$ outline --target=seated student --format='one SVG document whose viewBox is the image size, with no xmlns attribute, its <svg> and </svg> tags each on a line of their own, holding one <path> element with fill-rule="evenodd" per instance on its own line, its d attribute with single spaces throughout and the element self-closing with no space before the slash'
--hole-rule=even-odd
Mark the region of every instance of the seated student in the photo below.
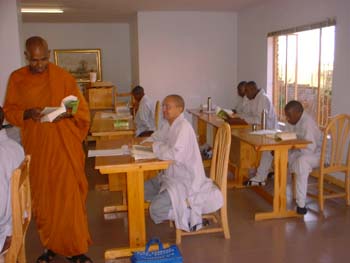
<svg viewBox="0 0 350 263">
<path fill-rule="evenodd" d="M 24 152 L 22 147 L 17 143 L 13 140 L 8 137 L 6 132 L 2 126 L 4 118 L 4 113 L 2 107 L 0 107 L 0 255 L 10 247 L 12 231 L 12 214 L 10 192 L 11 177 L 13 172 L 21 163 L 24 159 Z"/>
<path fill-rule="evenodd" d="M 245 86 L 247 82 L 246 81 L 242 81 L 238 84 L 237 89 L 237 95 L 238 93 L 237 103 L 235 107 L 232 111 L 234 112 L 232 113 L 242 114 L 246 112 L 247 105 L 248 103 L 248 99 L 245 95 Z"/>
<path fill-rule="evenodd" d="M 137 112 L 135 118 L 135 122 L 137 130 L 136 131 L 136 136 L 141 137 L 150 136 L 155 130 L 155 104 L 146 94 L 145 96 L 144 90 L 141 86 L 137 86 L 132 89 L 132 94 L 138 106 Z"/>
<path fill-rule="evenodd" d="M 249 124 L 260 124 L 261 120 L 261 114 L 264 109 L 267 110 L 267 129 L 273 129 L 277 128 L 278 123 L 274 108 L 270 100 L 267 96 L 263 89 L 259 89 L 254 81 L 251 81 L 245 84 L 245 95 L 249 101 L 246 105 L 246 110 L 240 114 L 239 113 L 239 118 L 229 118 L 228 121 L 230 124 L 234 124 L 238 122 L 245 122 Z"/>
<path fill-rule="evenodd" d="M 249 124 L 260 124 L 262 111 L 265 109 L 267 112 L 266 125 L 266 129 L 278 129 L 278 123 L 274 108 L 270 100 L 262 89 L 259 89 L 254 81 L 249 81 L 245 86 L 245 94 L 249 100 L 246 108 L 246 112 L 239 114 L 240 118 L 230 118 L 228 121 L 231 125 L 243 120 Z M 271 152 L 264 151 L 261 156 L 260 163 L 255 176 L 245 182 L 245 185 L 252 186 L 258 186 L 265 185 L 265 180 L 272 163 L 272 156 Z M 264 177 L 264 180 L 260 179 Z"/>
<path fill-rule="evenodd" d="M 312 169 L 318 166 L 320 157 L 321 145 L 322 136 L 317 124 L 309 114 L 305 112 L 301 103 L 297 101 L 290 101 L 285 107 L 285 114 L 287 122 L 285 129 L 285 131 L 295 132 L 298 138 L 307 140 L 313 142 L 304 149 L 290 150 L 288 158 L 289 164 L 289 170 L 296 174 L 296 193 L 297 213 L 302 214 L 307 214 L 307 209 L 305 206 L 308 176 Z M 261 168 L 259 174 L 253 179 L 259 181 L 265 181 L 268 173 L 268 166 Z M 271 164 L 273 157 L 269 154 Z"/>
<path fill-rule="evenodd" d="M 210 179 L 206 177 L 195 133 L 191 125 L 184 117 L 184 101 L 182 97 L 178 95 L 169 95 L 164 100 L 162 106 L 163 114 L 165 121 L 160 129 L 153 134 L 147 141 L 153 141 L 153 151 L 159 159 L 173 161 L 169 168 L 157 176 L 145 182 L 145 200 L 151 201 L 150 210 L 150 215 L 155 223 L 160 223 L 165 220 L 174 220 L 177 228 L 187 231 L 194 231 L 202 228 L 202 214 L 217 211 L 223 204 L 223 198 L 221 192 Z"/>
</svg>

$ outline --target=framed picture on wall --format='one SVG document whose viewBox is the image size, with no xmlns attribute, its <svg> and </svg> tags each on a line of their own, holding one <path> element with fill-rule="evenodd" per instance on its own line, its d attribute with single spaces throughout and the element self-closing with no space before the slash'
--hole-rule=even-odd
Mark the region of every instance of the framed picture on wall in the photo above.
<svg viewBox="0 0 350 263">
<path fill-rule="evenodd" d="M 90 82 L 90 72 L 97 72 L 96 81 L 102 81 L 101 64 L 101 49 L 61 49 L 59 50 L 54 50 L 54 60 L 55 64 L 63 68 L 74 76 L 79 83 Z"/>
</svg>

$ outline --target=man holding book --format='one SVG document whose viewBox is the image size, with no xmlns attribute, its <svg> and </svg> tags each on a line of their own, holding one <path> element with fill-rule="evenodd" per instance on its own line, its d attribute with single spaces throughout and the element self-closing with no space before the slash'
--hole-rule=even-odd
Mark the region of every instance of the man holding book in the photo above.
<svg viewBox="0 0 350 263">
<path fill-rule="evenodd" d="M 69 257 L 70 262 L 89 263 L 93 261 L 84 255 L 91 241 L 88 229 L 85 203 L 88 189 L 85 173 L 85 155 L 82 147 L 82 143 L 88 132 L 90 119 L 89 111 L 86 101 L 77 87 L 75 79 L 67 72 L 53 64 L 49 63 L 49 52 L 47 42 L 39 36 L 29 38 L 26 42 L 25 55 L 29 65 L 13 72 L 10 76 L 4 108 L 6 118 L 11 124 L 20 127 L 23 145 L 26 153 L 32 156 L 31 160 L 30 177 L 31 181 L 33 213 L 37 226 L 42 244 L 46 249 L 36 262 L 51 262 L 56 253 Z M 75 96 L 80 102 L 75 114 L 68 112 L 62 114 L 52 122 L 41 122 L 42 110 L 46 107 L 59 107 L 63 99 L 70 95 Z"/>
<path fill-rule="evenodd" d="M 174 220 L 177 228 L 187 231 L 194 231 L 202 228 L 202 213 L 209 213 L 217 210 L 223 205 L 223 198 L 221 192 L 205 174 L 197 140 L 193 129 L 190 123 L 184 118 L 184 101 L 182 97 L 178 95 L 169 95 L 164 100 L 162 105 L 163 115 L 166 121 L 160 130 L 156 131 L 147 141 L 153 142 L 152 147 L 156 157 L 162 160 L 171 160 L 173 161 L 169 168 L 156 177 L 145 182 L 145 200 L 151 201 L 150 210 L 150 215 L 155 223 L 160 223 L 165 220 Z"/>
</svg>

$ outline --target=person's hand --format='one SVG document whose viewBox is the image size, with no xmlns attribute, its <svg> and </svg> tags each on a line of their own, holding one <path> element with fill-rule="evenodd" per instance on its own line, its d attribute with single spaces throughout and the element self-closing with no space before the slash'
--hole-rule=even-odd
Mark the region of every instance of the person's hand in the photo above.
<svg viewBox="0 0 350 263">
<path fill-rule="evenodd" d="M 42 116 L 41 111 L 43 110 L 40 108 L 30 108 L 32 109 L 28 109 L 24 111 L 23 118 L 25 120 L 31 119 L 35 121 L 40 121 L 40 119 Z"/>
<path fill-rule="evenodd" d="M 61 114 L 54 119 L 53 122 L 57 122 L 63 119 L 72 118 L 73 116 L 71 112 L 65 112 Z"/>
</svg>

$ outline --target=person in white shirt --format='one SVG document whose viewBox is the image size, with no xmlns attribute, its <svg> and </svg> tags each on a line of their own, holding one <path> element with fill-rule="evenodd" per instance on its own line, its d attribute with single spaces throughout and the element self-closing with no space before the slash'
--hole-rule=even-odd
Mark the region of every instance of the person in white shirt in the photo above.
<svg viewBox="0 0 350 263">
<path fill-rule="evenodd" d="M 153 142 L 152 147 L 154 152 L 159 159 L 173 161 L 169 168 L 157 176 L 145 182 L 145 200 L 151 201 L 150 210 L 150 215 L 155 223 L 160 223 L 165 220 L 174 220 L 177 228 L 187 231 L 194 231 L 202 228 L 202 214 L 217 211 L 223 204 L 223 197 L 221 192 L 211 179 L 206 177 L 195 133 L 190 123 L 185 119 L 183 111 L 185 106 L 183 98 L 178 95 L 169 95 L 164 100 L 162 106 L 163 114 L 165 121 L 160 129 L 154 133 L 147 141 Z"/>
<path fill-rule="evenodd" d="M 289 167 L 290 172 L 294 173 L 296 177 L 296 194 L 297 212 L 300 214 L 306 214 L 307 210 L 305 203 L 306 199 L 308 178 L 313 168 L 315 168 L 319 166 L 322 143 L 322 134 L 316 122 L 304 109 L 301 103 L 297 101 L 290 101 L 285 107 L 285 114 L 287 122 L 285 130 L 291 132 L 295 132 L 298 139 L 303 139 L 311 142 L 306 148 L 300 149 L 290 150 L 288 155 Z"/>
<path fill-rule="evenodd" d="M 232 113 L 242 114 L 246 112 L 247 105 L 248 103 L 248 99 L 245 95 L 245 86 L 247 82 L 246 81 L 242 81 L 238 84 L 237 89 L 237 95 L 238 93 L 237 102 L 235 107 L 232 111 L 234 112 Z"/>
<path fill-rule="evenodd" d="M 245 86 L 245 96 L 249 99 L 249 103 L 246 106 L 246 111 L 239 115 L 239 118 L 229 118 L 228 121 L 231 124 L 238 124 L 242 123 L 255 124 L 261 124 L 261 119 L 262 111 L 266 110 L 267 114 L 266 119 L 266 129 L 278 129 L 278 123 L 274 108 L 270 100 L 266 94 L 263 89 L 259 89 L 254 81 L 249 81 Z M 262 152 L 260 163 L 255 176 L 244 182 L 245 185 L 250 186 L 261 186 L 265 185 L 265 181 L 272 163 L 273 157 L 270 151 L 267 151 Z"/>
<path fill-rule="evenodd" d="M 296 133 L 298 139 L 304 139 L 311 142 L 306 148 L 302 149 L 290 150 L 288 155 L 289 167 L 290 172 L 293 172 L 296 176 L 296 193 L 297 213 L 303 215 L 307 213 L 307 209 L 305 205 L 306 198 L 308 177 L 313 168 L 317 167 L 319 164 L 321 148 L 322 138 L 321 132 L 316 123 L 310 115 L 304 111 L 302 104 L 297 101 L 290 101 L 285 107 L 285 114 L 287 122 L 285 129 L 285 131 Z M 254 183 L 250 185 L 258 185 L 254 182 L 262 182 L 264 183 L 267 177 L 268 169 L 271 167 L 266 166 L 262 168 L 260 164 L 257 176 L 256 176 L 249 180 Z M 271 164 L 273 157 L 271 154 L 264 157 L 268 160 L 266 162 Z M 259 174 L 259 169 L 261 170 Z"/>
<path fill-rule="evenodd" d="M 136 131 L 136 136 L 140 137 L 144 137 L 149 136 L 155 131 L 155 102 L 144 93 L 144 89 L 140 86 L 137 86 L 132 89 L 132 94 L 135 100 L 138 104 L 138 109 L 135 117 Z"/>
<path fill-rule="evenodd" d="M 5 129 L 2 128 L 4 117 L 4 113 L 2 107 L 0 107 L 0 254 L 10 247 L 12 232 L 12 221 L 11 196 L 10 190 L 11 178 L 13 172 L 21 163 L 24 159 L 24 152 L 22 147 L 16 142 L 8 137 Z"/>
</svg>

